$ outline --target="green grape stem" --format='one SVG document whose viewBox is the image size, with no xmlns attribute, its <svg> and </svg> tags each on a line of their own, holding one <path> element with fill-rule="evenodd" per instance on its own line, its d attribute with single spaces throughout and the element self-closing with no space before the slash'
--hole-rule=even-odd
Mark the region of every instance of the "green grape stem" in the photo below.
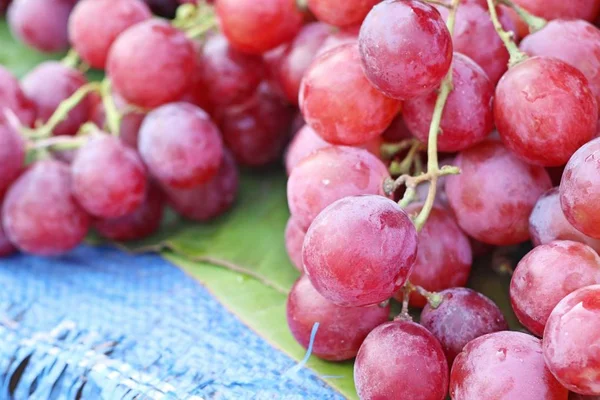
<svg viewBox="0 0 600 400">
<path fill-rule="evenodd" d="M 499 4 L 504 5 L 514 10 L 518 15 L 528 26 L 531 33 L 536 32 L 545 27 L 548 21 L 542 18 L 530 13 L 521 7 L 516 4 L 511 0 L 497 0 Z"/>
<path fill-rule="evenodd" d="M 525 53 L 520 50 L 513 39 L 513 34 L 504 30 L 498 17 L 494 0 L 487 0 L 488 7 L 491 19 L 491 20 L 498 35 L 504 44 L 508 51 L 510 55 L 509 64 L 509 68 L 527 59 L 528 57 Z"/>
<path fill-rule="evenodd" d="M 106 77 L 101 84 L 101 93 L 102 101 L 105 112 L 105 124 L 109 132 L 118 137 L 120 133 L 120 127 L 122 118 L 122 114 L 118 110 L 114 101 L 112 94 L 112 89 L 110 80 Z"/>
</svg>

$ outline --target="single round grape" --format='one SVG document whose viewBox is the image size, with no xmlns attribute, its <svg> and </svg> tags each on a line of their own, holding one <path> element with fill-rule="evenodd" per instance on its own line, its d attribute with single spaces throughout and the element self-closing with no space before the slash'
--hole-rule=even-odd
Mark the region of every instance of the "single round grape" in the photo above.
<svg viewBox="0 0 600 400">
<path fill-rule="evenodd" d="M 209 37 L 200 51 L 197 60 L 197 73 L 201 82 L 197 90 L 205 91 L 206 101 L 217 107 L 229 106 L 242 103 L 251 97 L 260 83 L 265 73 L 263 62 L 259 56 L 241 53 L 231 47 L 226 38 L 220 33 Z"/>
<path fill-rule="evenodd" d="M 293 39 L 302 26 L 303 16 L 296 4 L 295 0 L 262 0 L 258 2 L 254 0 L 218 0 L 216 4 L 216 11 L 220 21 L 220 27 L 234 48 L 247 53 L 261 54 Z"/>
<path fill-rule="evenodd" d="M 239 179 L 237 167 L 233 158 L 229 152 L 224 152 L 220 168 L 215 176 L 207 182 L 189 189 L 179 189 L 171 187 L 164 187 L 167 195 L 168 202 L 178 213 L 187 218 L 196 221 L 205 221 L 216 217 L 228 211 L 233 205 L 237 195 L 239 183 Z"/>
<path fill-rule="evenodd" d="M 319 150 L 308 157 L 295 167 L 290 176 L 287 186 L 288 205 L 291 213 L 303 229 L 308 229 L 311 223 L 323 209 L 337 200 L 349 196 L 364 194 L 375 194 L 384 195 L 383 181 L 390 176 L 386 167 L 379 159 L 363 149 L 339 146 L 335 146 Z"/>
<path fill-rule="evenodd" d="M 69 45 L 67 28 L 69 15 L 76 1 L 77 0 L 13 0 L 9 8 L 7 16 L 8 24 L 13 35 L 18 39 L 28 45 L 42 52 L 58 52 L 68 49 Z"/>
<path fill-rule="evenodd" d="M 438 87 L 451 65 L 453 47 L 451 36 L 440 14 L 433 6 L 417 0 L 385 0 L 372 8 L 361 26 L 359 37 L 359 49 L 366 76 L 373 85 L 389 97 L 405 100 L 428 93 Z"/>
<path fill-rule="evenodd" d="M 464 150 L 482 141 L 494 129 L 493 110 L 492 105 L 494 93 L 494 86 L 485 73 L 476 63 L 469 58 L 459 53 L 454 53 L 452 65 L 453 71 L 453 90 L 450 94 L 445 105 L 440 125 L 442 134 L 438 136 L 438 150 L 445 152 L 454 152 Z M 427 143 L 430 126 L 438 95 L 436 91 L 404 102 L 402 117 L 409 129 L 420 141 Z"/>
<path fill-rule="evenodd" d="M 472 253 L 468 237 L 462 232 L 449 212 L 438 206 L 434 206 L 425 225 L 419 233 L 419 243 L 417 257 L 410 278 L 411 283 L 420 286 L 429 291 L 436 292 L 453 287 L 465 286 L 470 275 L 472 260 Z M 413 291 L 410 296 L 410 305 L 417 307 L 424 307 L 427 303 L 427 299 Z M 406 212 L 410 215 L 417 215 L 423 204 L 415 203 L 406 208 Z M 397 296 L 402 300 L 402 290 Z"/>
<path fill-rule="evenodd" d="M 339 27 L 344 27 L 361 24 L 361 23 L 369 12 L 380 0 L 308 0 L 307 3 L 309 9 L 316 17 L 320 21 Z"/>
<path fill-rule="evenodd" d="M 0 111 L 6 108 L 15 113 L 22 125 L 29 127 L 33 126 L 36 114 L 35 106 L 31 100 L 26 97 L 17 79 L 4 67 L 0 66 Z"/>
<path fill-rule="evenodd" d="M 514 2 L 528 11 L 533 14 L 548 20 L 559 19 L 582 19 L 592 21 L 597 17 L 600 10 L 600 0 L 570 0 L 565 2 L 564 0 L 515 0 Z"/>
<path fill-rule="evenodd" d="M 453 400 L 481 400 L 486 399 L 509 400 L 517 399 L 522 400 L 567 400 L 568 392 L 552 375 L 544 363 L 541 341 L 533 336 L 519 332 L 502 331 L 482 336 L 468 343 L 456 358 L 452 367 L 450 379 L 450 395 Z"/>
<path fill-rule="evenodd" d="M 25 165 L 25 157 L 26 153 L 25 144 L 18 130 L 18 126 L 14 125 L 8 116 L 1 112 L 0 113 L 0 200 L 6 191 L 15 179 L 19 176 Z"/>
<path fill-rule="evenodd" d="M 455 165 L 460 168 L 461 174 L 448 177 L 446 181 L 446 193 L 459 225 L 467 234 L 484 243 L 498 245 L 516 244 L 525 241 L 529 238 L 528 225 L 529 216 L 538 198 L 551 187 L 551 181 L 544 168 L 527 164 L 519 159 L 498 142 L 489 140 L 460 153 L 455 160 Z"/>
<path fill-rule="evenodd" d="M 446 398 L 448 387 L 448 365 L 441 346 L 435 337 L 423 327 L 413 322 L 405 321 L 392 321 L 381 325 L 373 330 L 366 338 L 358 353 L 354 366 L 354 377 L 357 393 L 361 400 L 394 399 L 429 400 L 442 400 Z"/>
<path fill-rule="evenodd" d="M 95 220 L 94 225 L 95 229 L 104 237 L 113 240 L 122 241 L 137 240 L 145 238 L 153 234 L 159 229 L 163 214 L 164 206 L 163 194 L 156 186 L 151 184 L 148 188 L 144 201 L 138 208 L 131 213 L 121 217 L 100 219 Z"/>
<path fill-rule="evenodd" d="M 81 72 L 56 61 L 47 61 L 40 64 L 26 75 L 22 81 L 22 87 L 25 94 L 35 105 L 37 117 L 40 121 L 45 122 L 50 118 L 62 101 L 66 100 L 82 86 L 86 84 L 87 80 Z M 89 96 L 84 99 L 67 114 L 67 118 L 54 129 L 54 135 L 74 135 L 82 124 L 90 119 L 92 104 Z"/>
<path fill-rule="evenodd" d="M 330 301 L 341 306 L 363 306 L 380 303 L 391 298 L 395 292 L 403 286 L 413 268 L 417 251 L 417 232 L 408 215 L 393 201 L 382 196 L 370 195 L 344 197 L 324 209 L 312 223 L 305 237 L 302 254 L 305 272 L 317 290 Z"/>
<path fill-rule="evenodd" d="M 334 32 L 331 32 L 329 36 L 325 39 L 316 54 L 317 57 L 326 52 L 338 46 L 346 44 L 358 44 L 358 37 L 360 26 L 353 26 L 351 27 L 339 29 Z"/>
<path fill-rule="evenodd" d="M 151 11 L 142 0 L 120 0 L 116 2 L 112 0 L 81 0 L 76 5 L 69 19 L 69 37 L 73 47 L 81 58 L 93 68 L 104 69 L 110 47 L 118 36 L 129 27 L 137 23 L 151 18 Z"/>
<path fill-rule="evenodd" d="M 107 61 L 107 73 L 112 82 L 114 89 L 128 102 L 146 108 L 153 108 L 179 99 L 191 84 L 195 66 L 195 54 L 193 46 L 184 33 L 171 26 L 168 22 L 157 19 L 153 19 L 137 23 L 117 37 L 110 49 Z"/>
<path fill-rule="evenodd" d="M 572 292 L 582 287 L 600 283 L 600 258 L 594 250 L 585 244 L 569 241 L 554 241 L 536 247 L 525 256 L 518 264 L 511 279 L 510 290 L 510 297 L 513 309 L 520 322 L 534 334 L 541 337 L 550 314 L 559 301 Z"/>
<path fill-rule="evenodd" d="M 306 233 L 291 215 L 286 225 L 284 236 L 286 250 L 292 264 L 301 272 L 303 272 L 302 255 L 302 247 Z"/>
<path fill-rule="evenodd" d="M 510 69 L 504 76 L 497 86 L 494 107 L 494 116 L 498 131 L 505 145 L 521 158 L 529 163 L 546 166 L 557 166 L 564 165 L 578 148 L 593 138 L 596 131 L 598 116 L 598 106 L 585 77 L 579 70 L 557 59 L 546 57 L 534 57 L 520 63 Z"/>
<path fill-rule="evenodd" d="M 600 196 L 600 165 L 597 160 L 600 155 L 600 137 L 584 145 L 573 154 L 566 166 L 560 186 L 560 199 L 563 212 L 568 221 L 578 230 L 586 235 L 596 239 L 600 239 L 600 215 L 597 210 L 598 200 Z"/>
<path fill-rule="evenodd" d="M 80 205 L 89 213 L 97 217 L 114 218 L 122 217 L 133 212 L 141 206 L 146 196 L 147 182 L 146 169 L 138 153 L 125 145 L 116 137 L 98 132 L 91 139 L 78 150 L 71 166 L 73 193 Z"/>
<path fill-rule="evenodd" d="M 255 167 L 266 165 L 279 160 L 285 146 L 289 139 L 289 130 L 293 116 L 293 110 L 277 96 L 269 85 L 262 83 L 255 94 L 244 104 L 227 108 L 221 114 L 219 118 L 219 124 L 225 145 L 230 149 L 239 164 Z"/>
<path fill-rule="evenodd" d="M 318 57 L 307 71 L 301 83 L 299 99 L 300 108 L 307 123 L 321 136 L 327 141 L 336 144 L 355 145 L 364 143 L 382 134 L 392 121 L 399 110 L 400 102 L 385 96 L 373 87 L 365 77 L 361 64 L 357 46 L 353 44 L 346 44 L 335 48 Z"/>
<path fill-rule="evenodd" d="M 209 181 L 216 175 L 223 157 L 223 146 L 219 131 L 204 111 L 193 105 L 186 103 L 170 103 L 154 110 L 149 113 L 142 124 L 139 134 L 138 145 L 140 153 L 151 174 L 163 184 L 181 189 L 190 188 Z"/>
<path fill-rule="evenodd" d="M 24 172 L 10 188 L 5 197 L 2 212 L 2 221 L 5 233 L 9 239 L 19 250 L 32 254 L 45 256 L 58 255 L 69 251 L 82 242 L 86 235 L 90 224 L 90 219 L 86 212 L 78 205 L 71 192 L 71 176 L 69 168 L 66 164 L 53 160 L 43 160 L 35 163 Z"/>
<path fill-rule="evenodd" d="M 320 358 L 331 361 L 340 361 L 352 359 L 356 356 L 363 341 L 372 330 L 383 323 L 387 322 L 390 310 L 389 305 L 385 306 L 374 305 L 367 307 L 341 307 L 330 302 L 322 296 L 312 285 L 307 276 L 303 276 L 296 281 L 289 294 L 287 302 L 287 322 L 293 336 L 304 348 L 308 348 L 310 342 L 311 332 L 315 323 L 320 323 L 313 343 L 312 354 Z"/>
<path fill-rule="evenodd" d="M 467 288 L 450 288 L 438 293 L 443 297 L 442 303 L 436 308 L 426 305 L 421 314 L 420 323 L 432 333 L 440 342 L 447 358 L 450 366 L 456 357 L 462 350 L 467 343 L 481 336 L 495 332 L 508 330 L 508 325 L 502 312 L 494 302 L 482 294 Z"/>
<path fill-rule="evenodd" d="M 547 366 L 561 384 L 570 390 L 580 394 L 589 395 L 600 395 L 600 354 L 597 350 L 600 345 L 600 285 L 592 285 L 580 289 L 570 294 L 560 301 L 549 316 L 544 333 L 543 351 Z"/>
</svg>

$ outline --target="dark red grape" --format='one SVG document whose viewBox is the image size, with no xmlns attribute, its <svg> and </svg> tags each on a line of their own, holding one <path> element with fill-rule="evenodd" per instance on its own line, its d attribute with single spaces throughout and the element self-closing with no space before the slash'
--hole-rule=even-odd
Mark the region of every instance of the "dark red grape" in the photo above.
<svg viewBox="0 0 600 400">
<path fill-rule="evenodd" d="M 318 20 L 335 26 L 344 27 L 361 24 L 361 23 L 373 6 L 374 6 L 382 0 L 307 0 L 309 10 L 315 15 Z"/>
<path fill-rule="evenodd" d="M 600 165 L 597 160 L 600 155 L 600 139 L 594 139 L 575 152 L 565 167 L 560 187 L 560 200 L 565 217 L 575 228 L 586 235 L 596 239 L 600 239 L 600 213 L 598 213 L 598 199 L 600 199 Z"/>
<path fill-rule="evenodd" d="M 450 395 L 452 399 L 461 400 L 480 400 L 487 399 L 510 400 L 567 400 L 568 392 L 552 375 L 544 363 L 541 341 L 533 336 L 518 332 L 503 331 L 485 335 L 468 343 L 454 361 L 450 378 Z"/>
<path fill-rule="evenodd" d="M 320 323 L 313 343 L 312 354 L 320 358 L 331 361 L 341 361 L 354 358 L 367 335 L 375 328 L 388 320 L 390 305 L 383 307 L 376 305 L 365 307 L 341 307 L 330 302 L 318 293 L 312 285 L 308 277 L 303 276 L 296 281 L 289 294 L 287 302 L 287 320 L 290 330 L 295 338 L 303 347 L 307 348 L 310 342 L 311 332 L 315 323 Z"/>
<path fill-rule="evenodd" d="M 582 288 L 572 293 L 560 301 L 549 316 L 544 333 L 543 348 L 546 364 L 560 383 L 568 389 L 577 393 L 587 395 L 600 395 L 600 375 L 598 371 L 600 363 L 600 354 L 597 350 L 600 345 L 600 284 Z"/>
<path fill-rule="evenodd" d="M 299 271 L 303 272 L 302 255 L 302 247 L 306 233 L 292 216 L 288 220 L 284 233 L 286 250 L 291 262 Z"/>
<path fill-rule="evenodd" d="M 305 159 L 293 169 L 288 182 L 287 191 L 288 203 L 291 213 L 303 229 L 308 229 L 311 223 L 323 209 L 335 201 L 348 196 L 367 194 L 374 194 L 384 195 L 383 182 L 389 175 L 386 166 L 377 158 L 365 150 L 341 146 L 332 146 L 318 151 Z"/>
<path fill-rule="evenodd" d="M 26 96 L 33 101 L 36 108 L 37 118 L 43 122 L 47 122 L 61 102 L 68 98 L 82 86 L 86 84 L 87 80 L 81 72 L 55 61 L 47 61 L 40 64 L 23 78 L 22 87 Z M 89 95 L 69 112 L 66 119 L 53 130 L 54 135 L 74 135 L 82 124 L 90 119 L 92 109 L 92 105 Z"/>
<path fill-rule="evenodd" d="M 572 292 L 582 287 L 600 283 L 600 256 L 591 248 L 581 243 L 569 241 L 554 241 L 536 247 L 519 262 L 512 277 L 510 288 L 510 297 L 513 309 L 520 322 L 534 334 L 541 337 L 548 318 L 550 314 L 559 301 Z"/>
<path fill-rule="evenodd" d="M 169 204 L 180 214 L 189 219 L 197 221 L 206 221 L 222 214 L 230 209 L 235 201 L 237 194 L 239 183 L 238 170 L 233 158 L 229 152 L 224 152 L 220 168 L 215 176 L 207 182 L 189 189 L 178 189 L 171 187 L 165 187 L 166 192 Z"/>
<path fill-rule="evenodd" d="M 572 392 L 569 395 L 568 400 L 600 400 L 600 395 L 596 396 L 588 396 L 582 395 Z"/>
<path fill-rule="evenodd" d="M 399 1 L 395 0 L 385 0 L 372 8 L 361 26 L 359 37 L 359 48 L 366 76 L 372 84 L 388 96 L 399 99 L 408 99 L 428 93 L 437 87 L 450 68 L 453 48 L 451 36 L 439 12 L 432 6 L 420 1 L 414 0 Z"/>
<path fill-rule="evenodd" d="M 396 115 L 400 107 L 400 102 L 385 96 L 373 87 L 365 77 L 361 64 L 357 46 L 353 44 L 346 44 L 335 48 L 319 56 L 307 71 L 302 81 L 300 89 L 299 102 L 302 113 L 307 123 L 321 136 L 327 141 L 336 144 L 355 145 L 365 143 L 382 134 Z"/>
<path fill-rule="evenodd" d="M 498 142 L 489 140 L 460 153 L 454 162 L 461 170 L 461 174 L 448 177 L 446 181 L 446 193 L 459 225 L 467 234 L 482 242 L 497 245 L 506 245 L 515 244 L 525 241 L 529 238 L 528 225 L 529 216 L 538 198 L 551 187 L 550 178 L 543 167 L 528 165 L 519 159 Z"/>
<path fill-rule="evenodd" d="M 438 150 L 445 152 L 454 152 L 466 149 L 483 140 L 493 130 L 494 124 L 492 103 L 494 94 L 494 86 L 485 73 L 476 63 L 469 58 L 459 53 L 454 53 L 452 65 L 453 71 L 453 90 L 450 94 L 444 108 L 440 128 L 442 133 L 438 137 Z M 404 102 L 403 111 L 403 119 L 411 132 L 421 141 L 427 143 L 429 130 L 436 102 L 438 95 L 436 91 L 429 94 L 411 99 Z"/>
<path fill-rule="evenodd" d="M 600 0 L 571 0 L 567 1 L 561 0 L 515 0 L 514 2 L 531 13 L 545 19 L 582 19 L 592 21 L 597 17 L 600 10 Z"/>
<path fill-rule="evenodd" d="M 399 142 L 403 140 L 413 138 L 412 134 L 406 125 L 402 114 L 398 114 L 386 130 L 383 132 L 382 137 L 385 142 Z"/>
<path fill-rule="evenodd" d="M 142 0 L 120 0 L 116 2 L 112 0 L 80 0 L 74 9 L 69 19 L 69 37 L 73 47 L 84 61 L 94 68 L 104 69 L 110 47 L 118 36 L 129 27 L 152 17 L 150 10 Z"/>
<path fill-rule="evenodd" d="M 440 342 L 446 355 L 449 365 L 451 365 L 456 357 L 462 350 L 467 343 L 483 335 L 508 329 L 508 325 L 502 312 L 494 302 L 485 296 L 473 290 L 466 288 L 450 288 L 439 293 L 443 299 L 441 304 L 436 308 L 426 305 L 421 314 L 420 323 L 432 333 Z"/>
<path fill-rule="evenodd" d="M 190 188 L 209 181 L 217 174 L 223 155 L 223 146 L 219 131 L 204 111 L 193 105 L 186 103 L 171 103 L 156 109 L 149 113 L 142 124 L 139 134 L 138 146 L 141 156 L 153 176 L 159 180 L 162 184 L 178 188 Z"/>
<path fill-rule="evenodd" d="M 579 70 L 557 59 L 546 57 L 534 57 L 520 63 L 510 69 L 504 76 L 497 86 L 494 107 L 494 116 L 498 131 L 505 145 L 521 158 L 529 163 L 546 166 L 557 166 L 564 165 L 578 148 L 593 138 L 596 131 L 598 116 L 598 106 L 585 77 Z"/>
<path fill-rule="evenodd" d="M 53 160 L 37 161 L 25 171 L 9 189 L 4 200 L 2 212 L 2 220 L 5 232 L 10 241 L 20 250 L 28 253 L 45 256 L 62 254 L 69 251 L 83 241 L 90 225 L 90 218 L 86 213 L 77 203 L 71 192 L 71 176 L 69 167 L 64 163 Z"/>
<path fill-rule="evenodd" d="M 58 52 L 68 49 L 69 45 L 67 28 L 69 15 L 76 1 L 77 0 L 14 0 L 9 7 L 7 17 L 9 26 L 13 35 L 21 41 L 38 50 L 44 52 Z"/>
<path fill-rule="evenodd" d="M 435 337 L 428 331 L 416 323 L 405 321 L 394 321 L 383 324 L 376 328 L 368 335 L 360 349 L 354 365 L 354 378 L 358 396 L 363 400 L 398 399 L 425 400 L 445 400 L 448 388 L 448 365 L 441 346 Z"/>
<path fill-rule="evenodd" d="M 114 89 L 128 102 L 142 107 L 153 108 L 179 99 L 191 84 L 195 66 L 195 54 L 193 46 L 184 33 L 171 26 L 168 22 L 156 18 L 138 23 L 117 37 L 110 49 L 107 62 L 107 72 L 113 84 Z"/>
<path fill-rule="evenodd" d="M 136 210 L 129 214 L 118 218 L 98 219 L 94 222 L 95 229 L 104 237 L 113 240 L 125 241 L 142 239 L 151 235 L 159 229 L 163 214 L 164 204 L 162 192 L 156 186 L 151 184 L 148 189 L 144 201 Z"/>
<path fill-rule="evenodd" d="M 17 80 L 10 71 L 1 66 L 0 67 L 0 112 L 6 108 L 14 112 L 22 124 L 27 127 L 31 127 L 33 125 L 35 118 L 35 106 L 31 100 L 26 97 Z"/>
<path fill-rule="evenodd" d="M 216 9 L 220 22 L 221 29 L 234 48 L 244 52 L 258 54 L 263 53 L 293 39 L 301 28 L 303 20 L 303 15 L 297 7 L 295 0 L 262 0 L 258 2 L 254 0 L 218 0 L 216 4 Z"/>
<path fill-rule="evenodd" d="M 5 192 L 14 180 L 18 177 L 25 165 L 25 144 L 18 130 L 19 129 L 4 112 L 0 111 L 0 200 Z"/>
<path fill-rule="evenodd" d="M 302 257 L 305 271 L 316 289 L 326 298 L 336 304 L 343 306 L 362 306 L 377 304 L 390 298 L 403 286 L 411 271 L 416 258 L 418 238 L 416 230 L 407 214 L 393 201 L 382 196 L 370 195 L 343 197 L 323 210 L 311 224 L 304 241 Z"/>
</svg>

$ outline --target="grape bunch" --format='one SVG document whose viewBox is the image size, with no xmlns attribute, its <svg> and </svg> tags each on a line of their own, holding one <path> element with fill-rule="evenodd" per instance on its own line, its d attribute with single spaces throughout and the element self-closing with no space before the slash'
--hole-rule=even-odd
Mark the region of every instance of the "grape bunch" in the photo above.
<svg viewBox="0 0 600 400">
<path fill-rule="evenodd" d="M 334 362 L 354 359 L 354 381 L 360 399 L 475 400 L 591 400 L 600 398 L 600 220 L 597 203 L 600 199 L 600 29 L 600 0 L 307 0 L 260 0 L 172 1 L 112 0 L 13 0 L 6 15 L 13 36 L 45 53 L 71 49 L 63 61 L 45 61 L 19 80 L 0 67 L 0 197 L 2 201 L 0 255 L 17 250 L 38 255 L 59 255 L 80 244 L 91 228 L 111 240 L 137 240 L 158 230 L 166 205 L 185 218 L 201 222 L 221 215 L 234 205 L 239 181 L 238 166 L 260 168 L 283 159 L 288 176 L 287 194 L 290 216 L 284 234 L 286 251 L 301 275 L 288 295 L 287 320 L 291 334 L 315 356 Z M 515 265 L 502 266 L 513 275 L 507 291 L 522 329 L 511 332 L 504 314 L 491 299 L 467 287 L 474 259 L 489 252 L 494 256 L 529 240 L 535 247 Z M 106 71 L 102 82 L 87 80 L 87 67 Z"/>
</svg>

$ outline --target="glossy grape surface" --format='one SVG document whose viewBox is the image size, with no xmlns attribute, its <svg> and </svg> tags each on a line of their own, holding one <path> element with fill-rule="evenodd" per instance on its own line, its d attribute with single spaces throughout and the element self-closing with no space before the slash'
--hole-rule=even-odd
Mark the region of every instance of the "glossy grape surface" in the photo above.
<svg viewBox="0 0 600 400">
<path fill-rule="evenodd" d="M 336 26 L 340 27 L 356 25 L 361 23 L 373 6 L 380 2 L 380 0 L 308 0 L 307 4 L 309 9 L 320 21 Z"/>
<path fill-rule="evenodd" d="M 600 0 L 570 0 L 566 2 L 562 0 L 515 0 L 515 3 L 532 13 L 545 19 L 582 19 L 592 21 L 597 17 L 600 10 Z"/>
</svg>

